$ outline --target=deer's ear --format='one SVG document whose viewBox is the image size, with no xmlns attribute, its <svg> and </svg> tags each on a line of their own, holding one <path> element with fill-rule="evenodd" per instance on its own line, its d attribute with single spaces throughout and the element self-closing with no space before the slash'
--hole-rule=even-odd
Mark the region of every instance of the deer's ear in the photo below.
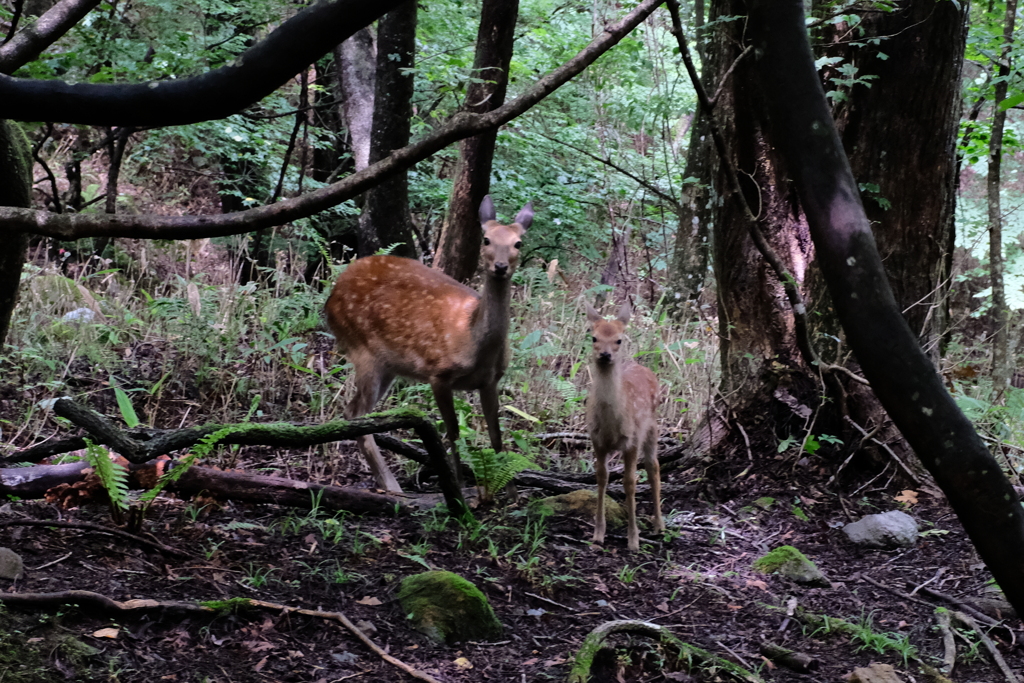
<svg viewBox="0 0 1024 683">
<path fill-rule="evenodd" d="M 623 323 L 623 325 L 627 324 L 630 318 L 631 314 L 631 307 L 630 303 L 626 300 L 620 308 L 617 314 L 616 319 Z"/>
<path fill-rule="evenodd" d="M 479 215 L 481 224 L 483 225 L 490 221 L 496 220 L 496 213 L 494 205 L 490 195 L 486 195 L 480 206 Z"/>
<path fill-rule="evenodd" d="M 532 202 L 528 202 L 520 211 L 517 215 L 514 221 L 522 227 L 524 233 L 531 225 L 534 214 L 532 206 Z"/>
<path fill-rule="evenodd" d="M 589 302 L 584 302 L 586 313 L 587 318 L 590 323 L 594 323 L 602 319 L 602 316 L 591 306 Z"/>
</svg>

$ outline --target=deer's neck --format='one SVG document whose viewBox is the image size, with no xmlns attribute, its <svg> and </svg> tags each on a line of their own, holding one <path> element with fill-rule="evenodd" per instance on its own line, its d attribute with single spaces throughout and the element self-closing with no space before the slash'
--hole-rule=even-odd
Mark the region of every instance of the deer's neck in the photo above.
<svg viewBox="0 0 1024 683">
<path fill-rule="evenodd" d="M 499 344 L 503 347 L 507 339 L 509 325 L 511 294 L 511 284 L 507 278 L 499 280 L 485 275 L 477 317 L 474 322 L 473 337 L 478 348 L 491 347 Z"/>
<path fill-rule="evenodd" d="M 593 372 L 592 399 L 599 410 L 612 412 L 617 414 L 621 412 L 622 374 L 622 361 L 606 366 L 602 366 L 596 363 L 592 364 Z"/>
</svg>

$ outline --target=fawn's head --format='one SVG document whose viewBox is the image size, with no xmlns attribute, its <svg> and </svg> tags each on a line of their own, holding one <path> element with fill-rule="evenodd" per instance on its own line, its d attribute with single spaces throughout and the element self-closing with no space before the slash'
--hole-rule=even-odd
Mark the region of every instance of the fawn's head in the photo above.
<svg viewBox="0 0 1024 683">
<path fill-rule="evenodd" d="M 627 301 L 621 307 L 615 319 L 611 320 L 604 319 L 589 303 L 585 303 L 587 318 L 590 323 L 590 328 L 592 347 L 592 358 L 598 367 L 609 367 L 614 364 L 623 346 L 624 332 L 627 323 L 630 317 L 630 305 Z"/>
<path fill-rule="evenodd" d="M 533 217 L 532 202 L 525 205 L 517 215 L 514 222 L 509 225 L 502 225 L 497 222 L 494 204 L 488 194 L 481 204 L 479 214 L 484 234 L 481 253 L 485 270 L 485 274 L 500 279 L 510 278 L 519 262 L 519 251 L 522 245 L 521 238 L 525 236 Z"/>
</svg>

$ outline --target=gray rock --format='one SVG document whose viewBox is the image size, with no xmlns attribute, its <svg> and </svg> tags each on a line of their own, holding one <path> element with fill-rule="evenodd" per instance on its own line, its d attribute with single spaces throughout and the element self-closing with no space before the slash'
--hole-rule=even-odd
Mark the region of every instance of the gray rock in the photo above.
<svg viewBox="0 0 1024 683">
<path fill-rule="evenodd" d="M 843 530 L 851 542 L 864 547 L 881 548 L 908 547 L 914 546 L 918 537 L 918 526 L 914 518 L 903 512 L 895 510 L 883 513 L 868 515 L 857 521 L 846 525 Z"/>
<path fill-rule="evenodd" d="M 73 310 L 65 314 L 62 319 L 64 322 L 71 323 L 90 323 L 94 321 L 96 313 L 93 310 L 85 307 L 81 307 Z"/>
<path fill-rule="evenodd" d="M 8 548 L 4 547 L 0 547 L 0 578 L 12 580 L 19 579 L 24 575 L 23 564 L 23 560 L 19 554 Z"/>
</svg>

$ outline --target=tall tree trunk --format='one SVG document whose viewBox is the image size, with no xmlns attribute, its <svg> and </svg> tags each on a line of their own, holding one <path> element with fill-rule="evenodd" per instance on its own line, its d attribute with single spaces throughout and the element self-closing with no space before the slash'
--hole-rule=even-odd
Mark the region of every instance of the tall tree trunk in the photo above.
<svg viewBox="0 0 1024 683">
<path fill-rule="evenodd" d="M 460 155 L 434 266 L 459 281 L 466 282 L 473 276 L 478 265 L 482 236 L 478 215 L 479 206 L 488 193 L 497 129 L 460 141 Z M 504 103 L 508 81 L 508 72 L 513 51 L 514 31 L 518 14 L 518 0 L 484 0 L 477 40 L 473 74 L 476 79 L 467 88 L 465 111 L 484 113 L 492 110 Z"/>
<path fill-rule="evenodd" d="M 771 110 L 771 142 L 777 146 L 806 214 L 828 285 L 850 344 L 884 406 L 934 476 L 995 579 L 1017 611 L 1024 609 L 1024 511 L 997 462 L 944 388 L 942 379 L 922 350 L 894 298 L 858 194 L 858 188 L 830 116 L 808 44 L 801 0 L 753 0 L 750 22 L 759 68 L 759 83 Z"/>
<path fill-rule="evenodd" d="M 0 206 L 29 208 L 31 203 L 32 167 L 30 146 L 24 133 L 18 125 L 9 121 L 0 121 Z M 25 261 L 29 235 L 19 232 L 0 239 L 5 245 L 0 251 L 0 347 L 6 339 L 17 300 L 21 274 Z"/>
<path fill-rule="evenodd" d="M 843 56 L 856 62 L 858 77 L 876 76 L 870 87 L 854 86 L 840 112 L 839 125 L 862 182 L 880 186 L 867 197 L 869 214 L 878 224 L 879 240 L 896 285 L 897 304 L 907 312 L 912 327 L 934 349 L 941 327 L 940 310 L 946 279 L 944 251 L 952 225 L 958 75 L 964 48 L 964 13 L 949 2 L 938 6 L 930 0 L 903 0 L 895 12 L 867 22 L 866 48 Z M 852 383 L 843 389 L 830 382 L 827 392 L 819 380 L 820 368 L 808 364 L 799 351 L 791 306 L 786 300 L 781 282 L 752 244 L 743 210 L 729 193 L 727 179 L 717 158 L 708 170 L 709 196 L 698 201 L 696 216 L 714 229 L 713 260 L 717 278 L 722 367 L 721 393 L 735 419 L 752 439 L 751 427 L 763 430 L 762 438 L 806 437 L 808 432 L 841 436 L 846 443 L 861 442 L 844 420 L 848 416 L 861 423 L 877 423 L 885 417 L 875 396 L 864 386 Z M 782 167 L 779 149 L 765 140 L 768 117 L 752 52 L 739 61 L 721 90 L 713 116 L 728 143 L 731 164 L 739 170 L 746 202 L 758 212 L 758 227 L 803 292 L 816 323 L 811 340 L 826 363 L 842 362 L 848 353 L 831 300 L 825 290 L 805 216 Z M 704 81 L 709 92 L 715 93 L 742 50 L 744 27 L 737 22 L 713 22 L 725 16 L 747 15 L 747 5 L 740 0 L 715 0 L 710 9 Z M 878 48 L 867 39 L 874 35 L 887 35 L 884 52 L 901 57 L 890 62 L 877 57 Z M 887 198 L 893 207 L 887 211 L 882 206 Z"/>
<path fill-rule="evenodd" d="M 872 79 L 865 85 L 854 85 L 851 90 L 828 83 L 849 96 L 836 106 L 835 118 L 855 177 L 861 186 L 865 208 L 872 225 L 896 299 L 910 325 L 933 360 L 939 357 L 939 340 L 948 325 L 945 302 L 951 287 L 948 255 L 954 227 L 956 175 L 956 141 L 960 115 L 960 82 L 966 36 L 966 5 L 925 0 L 901 0 L 891 12 L 866 12 L 858 27 L 866 39 L 854 45 L 837 31 L 826 37 L 826 56 L 841 58 L 857 69 L 856 77 Z M 888 37 L 882 44 L 872 45 L 870 37 Z"/>
<path fill-rule="evenodd" d="M 1000 199 L 1002 150 L 1006 113 L 999 105 L 1007 96 L 1014 26 L 1017 4 L 1016 0 L 1006 0 L 1004 23 L 1004 42 L 1000 57 L 999 77 L 996 81 L 993 104 L 994 109 L 989 149 L 987 184 L 987 199 L 988 203 L 990 276 L 992 295 L 992 381 L 995 395 L 1001 398 L 1009 385 L 1010 374 L 1009 349 L 1009 313 L 1005 298 L 1001 203 Z"/>
<path fill-rule="evenodd" d="M 409 71 L 414 65 L 415 39 L 417 19 L 417 2 L 410 0 L 383 17 L 378 24 L 376 83 L 375 88 L 373 122 L 369 160 L 371 164 L 385 158 L 394 150 L 406 146 L 410 139 L 411 100 L 413 92 L 413 77 Z M 407 172 L 400 172 L 367 192 L 359 225 L 359 256 L 371 255 L 382 247 L 396 245 L 391 254 L 413 258 L 417 256 L 409 204 Z"/>
</svg>

